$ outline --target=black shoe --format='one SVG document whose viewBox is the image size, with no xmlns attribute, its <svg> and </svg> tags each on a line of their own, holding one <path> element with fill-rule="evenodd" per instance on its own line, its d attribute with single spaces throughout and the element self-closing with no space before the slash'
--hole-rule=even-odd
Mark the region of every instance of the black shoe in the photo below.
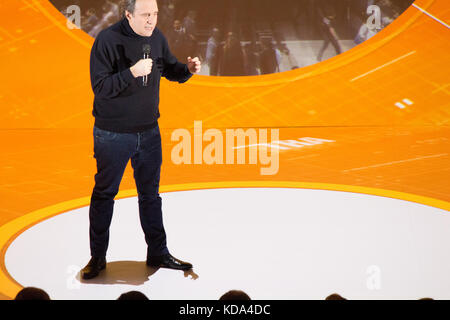
<svg viewBox="0 0 450 320">
<path fill-rule="evenodd" d="M 188 270 L 193 268 L 192 264 L 187 262 L 182 261 L 176 258 L 169 254 L 166 255 L 158 257 L 151 257 L 147 259 L 147 265 L 153 267 L 158 268 L 156 267 L 165 268 L 179 270 Z"/>
<path fill-rule="evenodd" d="M 106 261 L 105 257 L 99 257 L 101 258 L 96 257 L 92 257 L 87 265 L 81 270 L 81 273 L 82 279 L 88 280 L 86 279 L 91 279 L 97 276 L 100 272 L 102 270 L 106 268 Z"/>
</svg>

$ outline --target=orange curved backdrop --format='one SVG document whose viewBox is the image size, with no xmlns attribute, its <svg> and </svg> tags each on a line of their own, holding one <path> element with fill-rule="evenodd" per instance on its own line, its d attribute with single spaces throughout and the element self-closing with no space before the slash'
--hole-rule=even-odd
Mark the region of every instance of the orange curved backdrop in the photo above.
<svg viewBox="0 0 450 320">
<path fill-rule="evenodd" d="M 160 126 L 167 128 L 192 126 L 193 120 L 203 120 L 204 126 L 219 127 L 358 125 L 440 125 L 449 123 L 450 113 L 448 94 L 448 67 L 450 43 L 447 28 L 427 17 L 414 7 L 410 7 L 404 14 L 375 37 L 351 50 L 325 62 L 289 72 L 257 77 L 218 77 L 197 76 L 185 85 L 166 82 L 162 85 Z M 67 28 L 65 19 L 48 0 L 15 0 L 2 3 L 0 36 L 1 70 L 7 77 L 2 80 L 1 96 L 0 101 L 5 111 L 0 117 L 0 127 L 5 128 L 89 128 L 93 126 L 92 107 L 93 95 L 89 81 L 89 52 L 94 40 L 82 30 L 71 30 Z M 425 9 L 436 13 L 443 21 L 448 20 L 448 1 L 423 0 L 414 2 Z M 351 81 L 366 72 L 407 54 L 411 54 L 391 65 L 365 77 Z M 405 112 L 394 107 L 396 102 L 407 97 L 414 102 L 415 107 Z"/>
</svg>

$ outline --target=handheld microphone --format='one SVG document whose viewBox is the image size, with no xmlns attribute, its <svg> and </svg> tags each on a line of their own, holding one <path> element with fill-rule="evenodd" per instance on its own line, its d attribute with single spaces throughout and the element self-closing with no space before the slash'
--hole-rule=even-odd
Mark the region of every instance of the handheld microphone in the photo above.
<svg viewBox="0 0 450 320">
<path fill-rule="evenodd" d="M 150 44 L 144 44 L 143 47 L 143 59 L 149 59 L 150 57 L 151 48 Z M 144 75 L 146 76 L 143 76 L 143 85 L 144 87 L 148 86 L 148 75 Z"/>
</svg>

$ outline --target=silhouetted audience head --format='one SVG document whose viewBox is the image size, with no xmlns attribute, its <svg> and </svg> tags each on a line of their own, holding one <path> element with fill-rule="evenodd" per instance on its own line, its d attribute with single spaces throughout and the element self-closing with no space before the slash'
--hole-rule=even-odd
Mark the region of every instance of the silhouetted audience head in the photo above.
<svg viewBox="0 0 450 320">
<path fill-rule="evenodd" d="M 121 294 L 117 300 L 149 300 L 147 296 L 142 293 L 138 291 L 132 291 L 128 292 Z"/>
<path fill-rule="evenodd" d="M 427 297 L 423 297 L 425 298 L 421 298 L 418 300 L 435 300 L 433 298 Z"/>
<path fill-rule="evenodd" d="M 327 299 L 324 300 L 347 300 L 347 299 L 336 293 L 334 293 L 332 294 L 325 298 Z"/>
<path fill-rule="evenodd" d="M 238 290 L 230 290 L 221 296 L 219 300 L 251 300 L 251 299 L 245 292 Z"/>
<path fill-rule="evenodd" d="M 21 290 L 16 296 L 14 300 L 51 300 L 48 294 L 43 290 L 38 288 L 32 287 L 26 287 Z"/>
</svg>

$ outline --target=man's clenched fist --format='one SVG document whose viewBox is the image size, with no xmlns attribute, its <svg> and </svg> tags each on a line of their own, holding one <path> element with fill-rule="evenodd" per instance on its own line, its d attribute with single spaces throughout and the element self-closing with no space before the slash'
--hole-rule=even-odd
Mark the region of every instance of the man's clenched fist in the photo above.
<svg viewBox="0 0 450 320">
<path fill-rule="evenodd" d="M 151 73 L 153 63 L 152 59 L 148 58 L 150 59 L 142 59 L 138 61 L 135 65 L 130 68 L 131 72 L 135 78 L 145 76 Z"/>
<path fill-rule="evenodd" d="M 187 58 L 188 63 L 187 65 L 189 70 L 192 74 L 197 73 L 199 73 L 201 69 L 201 63 L 198 57 L 193 58 L 193 59 L 190 57 Z"/>
</svg>

